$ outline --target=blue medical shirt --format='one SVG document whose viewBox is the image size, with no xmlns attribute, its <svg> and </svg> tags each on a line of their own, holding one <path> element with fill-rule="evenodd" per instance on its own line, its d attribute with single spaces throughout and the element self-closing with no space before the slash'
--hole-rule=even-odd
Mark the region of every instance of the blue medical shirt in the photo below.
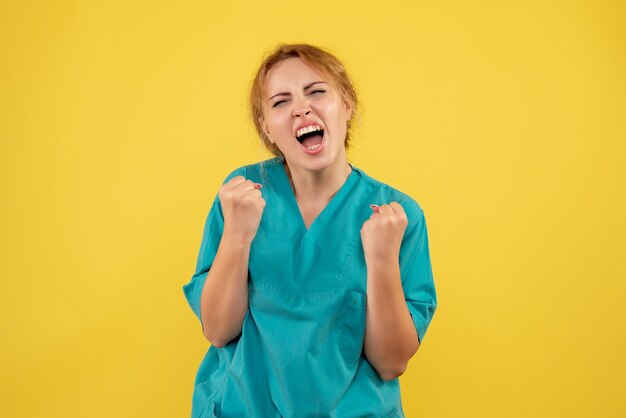
<svg viewBox="0 0 626 418">
<path fill-rule="evenodd" d="M 342 186 L 307 230 L 283 164 L 284 158 L 275 158 L 238 168 L 225 179 L 224 183 L 238 175 L 264 185 L 261 191 L 266 204 L 257 233 L 251 244 L 249 262 L 249 304 L 240 335 L 221 348 L 210 347 L 197 372 L 192 402 L 192 418 L 217 417 L 303 418 L 308 417 L 348 418 L 353 417 L 404 417 L 398 379 L 384 382 L 362 353 L 365 335 L 367 272 L 360 234 L 361 225 L 372 215 L 371 203 L 380 205 L 396 201 L 403 206 L 409 222 L 403 238 L 399 258 L 401 277 L 406 303 L 421 343 L 437 306 L 437 301 L 430 260 L 426 225 L 423 210 L 411 197 L 370 177 L 361 170 L 351 165 L 352 171 Z M 202 290 L 219 245 L 224 225 L 220 201 L 216 195 L 206 221 L 195 273 L 183 289 L 187 301 L 202 324 L 200 305 Z"/>
</svg>

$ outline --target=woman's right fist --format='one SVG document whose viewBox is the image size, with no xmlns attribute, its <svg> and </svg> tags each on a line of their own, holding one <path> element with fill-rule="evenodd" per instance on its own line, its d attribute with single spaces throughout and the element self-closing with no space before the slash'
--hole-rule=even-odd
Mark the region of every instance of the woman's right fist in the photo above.
<svg viewBox="0 0 626 418">
<path fill-rule="evenodd" d="M 243 176 L 236 176 L 220 187 L 218 194 L 221 203 L 224 220 L 224 232 L 228 232 L 250 243 L 253 239 L 258 229 L 263 212 L 266 203 L 259 189 L 263 186 L 250 180 L 246 180 Z"/>
</svg>

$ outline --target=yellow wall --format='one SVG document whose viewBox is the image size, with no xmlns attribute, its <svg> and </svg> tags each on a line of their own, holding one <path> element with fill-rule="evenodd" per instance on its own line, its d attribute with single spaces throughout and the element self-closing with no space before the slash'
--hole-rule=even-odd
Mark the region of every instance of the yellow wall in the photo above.
<svg viewBox="0 0 626 418">
<path fill-rule="evenodd" d="M 287 1 L 262 2 L 160 1 L 3 1 L 0 6 L 0 79 L 1 269 L 0 316 L 2 323 L 0 417 L 188 417 L 194 376 L 208 345 L 180 289 L 193 274 L 206 213 L 221 181 L 233 168 L 269 157 L 259 146 L 246 113 L 245 100 L 249 81 L 263 54 L 280 41 L 312 43 L 329 49 L 343 59 L 357 84 L 365 109 L 350 160 L 369 174 L 412 195 L 423 207 L 427 217 L 439 307 L 422 346 L 401 378 L 404 407 L 408 417 L 626 417 L 626 307 L 625 226 L 626 4 L 622 1 L 428 1 L 364 2 L 319 1 L 309 4 Z"/>
</svg>

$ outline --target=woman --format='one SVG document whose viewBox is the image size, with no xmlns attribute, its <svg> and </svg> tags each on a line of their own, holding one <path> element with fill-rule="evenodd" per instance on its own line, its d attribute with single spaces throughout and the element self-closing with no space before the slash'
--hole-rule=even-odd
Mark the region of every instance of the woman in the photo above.
<svg viewBox="0 0 626 418">
<path fill-rule="evenodd" d="M 196 375 L 191 417 L 403 417 L 398 378 L 423 339 L 437 305 L 423 211 L 412 198 L 374 179 L 346 161 L 350 125 L 355 116 L 357 96 L 342 64 L 332 55 L 311 45 L 281 45 L 261 63 L 250 92 L 251 117 L 262 140 L 276 158 L 238 168 L 225 179 L 208 214 L 195 274 L 183 289 L 189 304 L 201 322 L 204 335 L 212 344 Z"/>
</svg>

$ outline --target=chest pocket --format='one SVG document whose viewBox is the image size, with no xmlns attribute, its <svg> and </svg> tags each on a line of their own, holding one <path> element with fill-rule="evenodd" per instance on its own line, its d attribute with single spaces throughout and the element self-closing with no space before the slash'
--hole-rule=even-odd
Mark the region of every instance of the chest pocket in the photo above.
<svg viewBox="0 0 626 418">
<path fill-rule="evenodd" d="M 352 228 L 328 228 L 322 230 L 321 225 L 303 235 L 289 231 L 279 232 L 275 226 L 262 224 L 251 246 L 249 264 L 250 280 L 256 284 L 267 285 L 280 288 L 302 295 L 308 294 L 331 293 L 348 289 L 350 283 L 342 283 L 346 277 L 362 271 L 365 266 L 355 265 L 356 257 L 362 251 L 359 231 Z"/>
<path fill-rule="evenodd" d="M 341 353 L 346 363 L 353 366 L 357 364 L 363 351 L 364 340 L 366 325 L 366 294 L 358 291 L 350 291 L 349 296 L 345 299 L 342 311 L 339 347 Z"/>
</svg>

